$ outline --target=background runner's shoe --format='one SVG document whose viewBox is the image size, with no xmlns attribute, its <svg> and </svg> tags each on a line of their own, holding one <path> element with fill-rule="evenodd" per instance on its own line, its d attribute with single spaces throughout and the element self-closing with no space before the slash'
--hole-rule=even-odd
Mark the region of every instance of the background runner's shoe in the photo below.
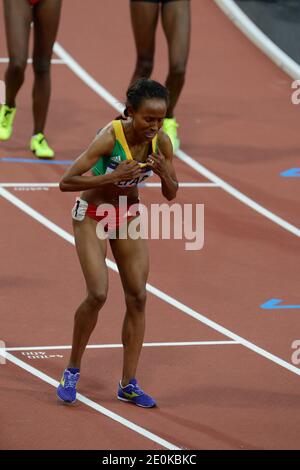
<svg viewBox="0 0 300 470">
<path fill-rule="evenodd" d="M 128 385 L 124 387 L 121 386 L 121 382 L 119 383 L 118 392 L 117 398 L 122 401 L 131 402 L 138 406 L 142 407 L 149 408 L 156 406 L 156 403 L 154 399 L 143 392 L 139 387 L 135 378 L 130 380 Z"/>
<path fill-rule="evenodd" d="M 49 146 L 45 137 L 43 133 L 37 133 L 39 134 L 33 136 L 31 139 L 30 143 L 30 147 L 31 151 L 33 151 L 38 158 L 48 158 L 46 159 L 54 158 L 54 152 Z"/>
<path fill-rule="evenodd" d="M 172 143 L 174 153 L 177 151 L 180 145 L 180 141 L 178 138 L 177 133 L 177 129 L 179 126 L 175 118 L 165 118 L 163 124 L 163 128 L 164 132 L 168 135 Z"/>
<path fill-rule="evenodd" d="M 80 377 L 80 373 L 79 372 L 74 374 L 72 374 L 69 370 L 65 369 L 60 384 L 57 389 L 57 397 L 67 403 L 71 403 L 75 402 L 76 398 L 76 385 Z"/>
<path fill-rule="evenodd" d="M 12 134 L 13 130 L 13 123 L 16 112 L 16 108 L 10 108 L 10 107 L 6 105 L 2 105 L 2 106 L 0 110 L 0 140 L 4 141 L 9 139 Z"/>
</svg>

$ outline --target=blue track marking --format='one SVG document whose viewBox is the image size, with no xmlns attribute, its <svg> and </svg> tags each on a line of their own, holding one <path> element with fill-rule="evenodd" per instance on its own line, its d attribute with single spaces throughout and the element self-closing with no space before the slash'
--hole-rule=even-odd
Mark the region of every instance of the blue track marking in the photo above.
<svg viewBox="0 0 300 470">
<path fill-rule="evenodd" d="M 268 301 L 261 305 L 260 304 L 260 308 L 269 310 L 276 309 L 300 309 L 300 305 L 284 305 L 280 304 L 284 301 L 281 299 L 269 299 Z"/>
<path fill-rule="evenodd" d="M 280 173 L 281 176 L 286 177 L 300 177 L 300 168 L 292 168 L 287 170 L 286 170 Z"/>
<path fill-rule="evenodd" d="M 27 163 L 55 165 L 69 165 L 73 163 L 73 160 L 50 160 L 44 159 L 46 160 L 36 159 L 19 158 L 7 157 L 2 157 L 1 159 L 0 157 L 0 161 L 6 162 L 17 163 Z"/>
</svg>

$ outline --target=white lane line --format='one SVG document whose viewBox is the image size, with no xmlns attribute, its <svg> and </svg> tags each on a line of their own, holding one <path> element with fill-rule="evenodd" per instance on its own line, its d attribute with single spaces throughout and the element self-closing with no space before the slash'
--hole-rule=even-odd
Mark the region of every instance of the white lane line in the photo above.
<svg viewBox="0 0 300 470">
<path fill-rule="evenodd" d="M 196 171 L 212 181 L 220 187 L 225 191 L 249 207 L 283 228 L 298 237 L 300 237 L 300 229 L 286 221 L 269 210 L 265 208 L 226 182 L 181 150 L 177 150 L 177 155 L 180 159 L 196 170 Z"/>
<path fill-rule="evenodd" d="M 0 188 L 0 196 L 1 196 L 10 202 L 46 227 L 70 243 L 74 245 L 74 237 L 70 234 L 48 219 L 33 209 L 18 198 L 12 194 L 8 192 L 5 188 Z"/>
<path fill-rule="evenodd" d="M 214 183 L 210 183 L 206 182 L 204 183 L 190 182 L 179 182 L 179 187 L 182 188 L 182 187 L 187 188 L 201 188 L 201 187 L 205 188 L 209 188 L 218 187 L 218 184 Z M 138 186 L 143 187 L 161 188 L 161 183 L 142 183 Z"/>
<path fill-rule="evenodd" d="M 52 58 L 51 63 L 55 65 L 65 64 L 65 62 L 61 59 L 53 59 Z M 9 63 L 9 58 L 0 58 L 0 63 Z M 27 61 L 28 64 L 32 64 L 32 60 L 30 57 Z"/>
<path fill-rule="evenodd" d="M 9 188 L 58 188 L 60 183 L 0 183 L 0 187 Z M 179 187 L 192 188 L 198 188 L 203 187 L 207 188 L 212 187 L 218 187 L 218 183 L 206 182 L 179 182 Z M 140 186 L 141 187 L 161 188 L 161 183 L 141 183 Z"/>
<path fill-rule="evenodd" d="M 95 402 L 89 399 L 83 395 L 78 393 L 77 396 L 77 400 L 92 408 L 96 411 L 102 414 L 137 433 L 146 438 L 168 449 L 173 450 L 180 450 L 180 448 L 169 442 L 163 439 L 155 434 L 136 424 L 111 411 Z M 33 367 L 29 365 L 25 362 L 17 358 L 11 354 L 6 352 L 4 355 L 0 348 L 0 354 L 7 360 L 13 363 L 24 370 L 54 387 L 57 388 L 60 383 L 44 373 Z"/>
<path fill-rule="evenodd" d="M 72 71 L 84 82 L 94 91 L 113 107 L 119 112 L 122 113 L 124 109 L 124 105 L 119 102 L 119 100 L 110 93 L 102 86 L 89 74 L 84 70 L 64 48 L 56 41 L 54 44 L 53 50 L 57 56 L 61 58 Z"/>
<path fill-rule="evenodd" d="M 201 314 L 157 288 L 148 283 L 146 286 L 147 291 L 184 313 L 217 331 L 223 335 L 241 344 L 252 351 L 291 372 L 297 375 L 300 375 L 300 369 L 271 353 L 242 337 L 236 334 L 230 330 L 213 321 Z M 4 188 L 0 188 L 0 195 L 43 225 L 73 245 L 74 245 L 74 237 L 25 203 Z M 118 272 L 117 264 L 106 258 L 106 263 L 109 268 L 116 272 Z"/>
<path fill-rule="evenodd" d="M 300 78 L 300 65 L 296 62 L 274 43 L 268 36 L 264 34 L 233 0 L 214 0 L 217 4 L 236 26 L 261 50 L 279 67 L 292 77 L 296 79 Z"/>
<path fill-rule="evenodd" d="M 150 343 L 143 343 L 143 347 L 161 347 L 194 346 L 200 346 L 221 345 L 225 345 L 240 344 L 235 341 L 196 341 L 192 342 L 170 342 L 162 343 L 164 342 Z M 5 348 L 5 351 L 15 352 L 18 351 L 35 351 L 58 350 L 70 350 L 72 346 L 70 345 L 62 345 L 60 346 L 52 346 L 16 347 L 11 347 Z M 117 348 L 121 348 L 124 346 L 121 344 L 103 344 L 99 345 L 87 345 L 87 349 L 104 349 Z"/>
<path fill-rule="evenodd" d="M 9 188 L 18 188 L 23 187 L 25 188 L 30 187 L 34 188 L 37 187 L 42 187 L 57 188 L 59 187 L 59 183 L 31 183 L 25 182 L 27 183 L 0 183 L 0 187 Z"/>
<path fill-rule="evenodd" d="M 300 237 L 300 229 L 291 224 L 254 201 L 224 181 L 187 154 L 181 150 L 177 150 L 176 154 L 180 160 L 181 160 L 196 171 L 221 187 L 227 192 L 244 204 L 283 228 L 298 237 Z M 112 95 L 92 77 L 87 73 L 61 45 L 56 42 L 54 45 L 54 52 L 65 61 L 66 65 L 88 86 L 96 93 L 119 112 L 123 112 L 124 106 Z"/>
</svg>

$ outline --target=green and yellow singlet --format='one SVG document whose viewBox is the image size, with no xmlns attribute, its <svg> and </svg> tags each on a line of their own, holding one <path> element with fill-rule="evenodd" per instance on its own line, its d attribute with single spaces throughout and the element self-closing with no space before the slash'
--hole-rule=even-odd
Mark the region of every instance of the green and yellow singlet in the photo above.
<svg viewBox="0 0 300 470">
<path fill-rule="evenodd" d="M 113 149 L 111 154 L 107 156 L 101 156 L 96 164 L 92 167 L 92 172 L 95 176 L 98 175 L 102 175 L 113 172 L 120 162 L 126 160 L 133 160 L 128 144 L 126 140 L 122 124 L 120 120 L 113 120 L 112 123 L 116 137 L 116 141 Z M 153 171 L 145 166 L 141 166 L 141 175 L 133 180 L 116 183 L 117 186 L 122 187 L 126 187 L 135 186 L 142 182 L 153 175 Z M 152 141 L 152 152 L 157 152 L 157 137 L 156 135 Z"/>
</svg>

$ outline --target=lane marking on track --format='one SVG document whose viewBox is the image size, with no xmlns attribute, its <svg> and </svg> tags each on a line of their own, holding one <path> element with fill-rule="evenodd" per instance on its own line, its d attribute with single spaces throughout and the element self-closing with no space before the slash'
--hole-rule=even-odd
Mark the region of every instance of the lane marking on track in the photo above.
<svg viewBox="0 0 300 470">
<path fill-rule="evenodd" d="M 295 167 L 284 171 L 280 173 L 280 176 L 285 177 L 300 177 L 300 168 Z"/>
<path fill-rule="evenodd" d="M 71 165 L 73 162 L 73 160 L 56 160 L 44 159 L 46 160 L 36 159 L 23 158 L 13 157 L 2 157 L 1 156 L 0 161 L 10 163 L 21 163 L 49 165 Z"/>
<path fill-rule="evenodd" d="M 5 188 L 58 188 L 60 183 L 0 183 L 0 187 Z M 180 188 L 216 188 L 219 186 L 215 183 L 185 183 L 183 182 L 178 184 Z M 138 186 L 145 188 L 160 188 L 162 183 L 142 183 Z"/>
<path fill-rule="evenodd" d="M 300 229 L 286 221 L 269 210 L 265 208 L 223 180 L 207 169 L 202 165 L 180 150 L 178 150 L 177 155 L 181 154 L 180 155 L 182 160 L 188 164 L 201 174 L 217 184 L 221 188 L 244 204 L 257 212 L 271 221 L 275 223 L 294 235 L 300 238 Z"/>
<path fill-rule="evenodd" d="M 111 411 L 95 402 L 89 399 L 83 395 L 78 393 L 77 396 L 77 400 L 92 408 L 96 411 L 100 413 L 137 433 L 150 440 L 162 446 L 167 449 L 174 450 L 180 450 L 180 448 L 162 438 L 157 435 Z M 55 380 L 46 374 L 42 372 L 7 352 L 4 354 L 0 348 L 0 354 L 7 360 L 13 363 L 17 366 L 25 370 L 29 373 L 56 388 L 59 386 L 59 382 Z"/>
<path fill-rule="evenodd" d="M 195 346 L 201 346 L 220 345 L 224 345 L 241 344 L 235 341 L 196 341 L 192 342 L 169 342 L 163 343 L 159 342 L 155 343 L 143 343 L 143 347 L 156 347 Z M 15 352 L 18 351 L 32 351 L 61 350 L 70 350 L 72 346 L 70 345 L 62 345 L 60 346 L 52 346 L 16 347 L 9 347 L 4 349 L 7 351 Z M 104 349 L 117 348 L 121 348 L 124 346 L 121 344 L 103 344 L 99 345 L 87 345 L 86 349 Z"/>
<path fill-rule="evenodd" d="M 199 173 L 211 181 L 217 184 L 225 191 L 237 199 L 244 204 L 289 232 L 298 237 L 300 237 L 300 229 L 291 224 L 256 202 L 220 178 L 193 158 L 181 150 L 177 150 L 176 154 L 178 158 Z M 89 74 L 84 69 L 57 41 L 54 45 L 54 51 L 58 57 L 62 58 L 70 69 L 90 88 L 114 108 L 119 112 L 123 113 L 124 106 L 110 93 Z"/>
<path fill-rule="evenodd" d="M 300 375 L 300 370 L 296 367 L 277 356 L 269 352 L 228 329 L 213 321 L 169 295 L 159 289 L 148 283 L 146 286 L 147 291 L 184 313 L 217 331 L 223 335 L 241 344 L 245 347 L 263 357 L 291 372 L 297 375 Z M 0 196 L 7 200 L 44 226 L 58 235 L 73 245 L 75 245 L 74 238 L 73 236 L 25 203 L 5 189 L 0 187 Z M 116 272 L 118 272 L 117 264 L 106 258 L 106 263 L 109 268 Z"/>
<path fill-rule="evenodd" d="M 267 310 L 280 309 L 300 309 L 300 305 L 298 305 L 282 304 L 283 300 L 281 299 L 271 298 L 273 299 L 270 299 L 264 303 L 260 305 L 260 308 Z"/>
<path fill-rule="evenodd" d="M 51 64 L 55 65 L 59 65 L 61 64 L 65 65 L 65 62 L 61 59 L 52 59 L 51 62 Z M 9 58 L 0 58 L 0 63 L 9 63 Z M 30 57 L 27 61 L 28 64 L 32 64 L 32 60 Z"/>
<path fill-rule="evenodd" d="M 25 187 L 23 188 L 30 187 L 28 188 L 41 187 L 57 188 L 59 187 L 59 183 L 0 183 L 0 187 L 9 188 L 14 188 Z"/>
<path fill-rule="evenodd" d="M 281 49 L 265 34 L 255 24 L 233 0 L 214 0 L 215 2 L 234 24 L 238 28 L 262 51 L 280 68 L 293 78 L 298 79 L 300 76 L 300 65 Z"/>
</svg>

